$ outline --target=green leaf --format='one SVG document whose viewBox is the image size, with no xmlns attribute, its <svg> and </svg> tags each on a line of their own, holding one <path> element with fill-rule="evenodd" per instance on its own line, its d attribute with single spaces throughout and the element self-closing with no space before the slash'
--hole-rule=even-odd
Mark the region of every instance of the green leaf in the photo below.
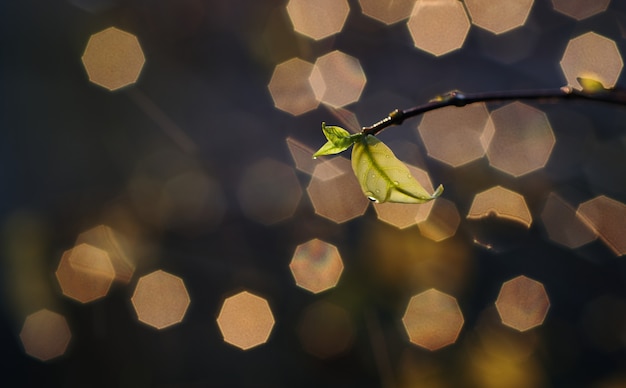
<svg viewBox="0 0 626 388">
<path fill-rule="evenodd" d="M 338 126 L 328 126 L 322 121 L 322 130 L 326 138 L 331 142 L 336 145 L 345 142 L 346 139 L 350 138 L 351 134 L 346 130 Z"/>
<path fill-rule="evenodd" d="M 352 167 L 364 193 L 369 198 L 377 202 L 416 203 L 423 203 L 439 197 L 443 191 L 443 186 L 439 186 L 433 194 L 429 194 L 411 174 L 407 166 L 397 158 L 388 147 L 374 136 L 368 135 L 355 143 L 352 153 Z"/>
<path fill-rule="evenodd" d="M 348 148 L 349 148 L 349 144 L 347 147 L 338 147 L 331 142 L 329 141 L 323 145 L 320 149 L 313 154 L 313 157 L 316 158 L 319 156 L 337 154 L 343 151 Z"/>
<path fill-rule="evenodd" d="M 577 77 L 577 80 L 582 87 L 583 91 L 589 93 L 594 93 L 607 90 L 601 82 L 597 80 L 590 78 Z"/>
<path fill-rule="evenodd" d="M 316 152 L 313 155 L 313 157 L 336 154 L 342 152 L 361 139 L 363 135 L 361 134 L 351 134 L 346 130 L 337 126 L 326 126 L 324 122 L 322 124 L 322 130 L 328 141 Z"/>
</svg>

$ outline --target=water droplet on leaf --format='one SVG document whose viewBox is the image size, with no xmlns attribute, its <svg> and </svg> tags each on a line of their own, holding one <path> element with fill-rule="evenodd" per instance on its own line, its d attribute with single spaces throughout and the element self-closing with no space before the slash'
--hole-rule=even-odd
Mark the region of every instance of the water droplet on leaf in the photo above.
<svg viewBox="0 0 626 388">
<path fill-rule="evenodd" d="M 379 203 L 378 199 L 375 197 L 373 193 L 368 191 L 364 193 L 369 200 L 376 203 Z"/>
</svg>

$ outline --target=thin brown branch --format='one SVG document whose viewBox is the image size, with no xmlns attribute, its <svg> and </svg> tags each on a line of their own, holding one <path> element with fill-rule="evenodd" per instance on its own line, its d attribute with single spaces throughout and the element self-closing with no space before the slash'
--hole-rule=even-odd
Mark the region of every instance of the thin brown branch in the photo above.
<svg viewBox="0 0 626 388">
<path fill-rule="evenodd" d="M 387 127 L 395 125 L 401 125 L 406 119 L 417 116 L 430 111 L 450 106 L 462 107 L 476 102 L 502 102 L 514 100 L 536 100 L 542 102 L 552 102 L 562 100 L 586 100 L 612 104 L 626 105 L 626 92 L 615 89 L 605 89 L 594 84 L 595 88 L 577 90 L 568 86 L 555 89 L 547 89 L 514 91 L 467 93 L 455 91 L 439 96 L 425 104 L 403 110 L 397 109 L 392 112 L 384 119 L 368 127 L 362 127 L 362 133 L 366 135 L 375 135 Z"/>
</svg>

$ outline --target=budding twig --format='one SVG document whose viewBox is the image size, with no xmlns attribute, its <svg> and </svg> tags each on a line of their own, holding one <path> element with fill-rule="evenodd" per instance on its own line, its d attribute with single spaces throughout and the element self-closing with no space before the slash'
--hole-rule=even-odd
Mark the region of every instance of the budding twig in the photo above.
<svg viewBox="0 0 626 388">
<path fill-rule="evenodd" d="M 387 127 L 395 125 L 401 125 L 406 119 L 417 116 L 426 112 L 450 106 L 462 107 L 476 102 L 501 102 L 513 100 L 534 100 L 550 102 L 558 100 L 589 100 L 599 102 L 622 105 L 626 105 L 626 92 L 615 89 L 607 89 L 598 81 L 579 78 L 579 82 L 583 85 L 583 90 L 578 90 L 568 86 L 555 89 L 523 90 L 519 91 L 486 92 L 476 93 L 465 93 L 458 91 L 453 91 L 437 97 L 425 104 L 403 110 L 397 109 L 392 112 L 385 118 L 371 126 L 362 128 L 362 134 L 367 135 L 375 135 Z"/>
</svg>

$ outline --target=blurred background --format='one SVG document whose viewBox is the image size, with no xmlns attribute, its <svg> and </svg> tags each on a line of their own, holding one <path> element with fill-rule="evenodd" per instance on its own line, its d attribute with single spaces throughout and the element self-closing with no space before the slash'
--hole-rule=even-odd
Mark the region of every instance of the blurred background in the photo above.
<svg viewBox="0 0 626 388">
<path fill-rule="evenodd" d="M 305 386 L 459 387 L 626 387 L 626 151 L 626 110 L 621 106 L 577 101 L 519 101 L 440 109 L 386 130 L 379 135 L 427 189 L 445 185 L 443 197 L 425 205 L 374 204 L 365 199 L 350 168 L 349 154 L 312 159 L 312 153 L 326 141 L 320 131 L 321 121 L 356 131 L 385 117 L 392 109 L 413 107 L 454 89 L 470 92 L 579 87 L 576 77 L 596 78 L 606 87 L 620 89 L 626 26 L 626 7 L 621 1 L 441 0 L 214 1 L 210 0 L 27 0 L 0 3 L 2 102 L 0 151 L 1 309 L 2 386 L 127 387 L 282 387 Z"/>
</svg>

